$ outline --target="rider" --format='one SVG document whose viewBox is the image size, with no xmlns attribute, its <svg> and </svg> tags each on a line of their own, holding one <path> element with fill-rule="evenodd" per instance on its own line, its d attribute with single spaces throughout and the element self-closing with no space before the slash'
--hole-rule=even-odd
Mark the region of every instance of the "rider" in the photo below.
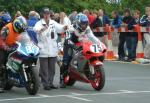
<svg viewBox="0 0 150 103">
<path fill-rule="evenodd" d="M 14 50 L 14 45 L 16 41 L 18 36 L 19 36 L 19 34 L 25 31 L 27 24 L 26 19 L 22 16 L 20 16 L 16 18 L 13 22 L 9 23 L 5 26 L 2 29 L 0 35 L 0 93 L 3 93 L 4 92 L 3 88 L 5 81 L 5 66 L 7 59 L 7 57 L 12 50 Z"/>
<path fill-rule="evenodd" d="M 74 48 L 78 48 L 73 44 L 80 43 L 81 40 L 84 39 L 89 39 L 93 42 L 97 44 L 101 42 L 94 36 L 92 31 L 91 30 L 89 26 L 89 22 L 87 16 L 84 14 L 80 13 L 78 14 L 77 15 L 75 20 L 75 24 L 74 22 L 73 27 L 70 27 L 69 30 L 71 35 L 67 34 L 66 35 L 64 45 L 64 50 L 63 63 L 60 69 L 60 86 L 61 88 L 65 88 L 67 86 L 64 84 L 64 80 L 63 80 L 65 75 L 67 74 L 68 67 L 70 62 L 72 58 L 72 52 L 73 48 L 76 49 Z M 70 43 L 71 42 L 73 43 Z"/>
<path fill-rule="evenodd" d="M 1 14 L 0 17 L 0 30 L 1 30 L 3 26 L 4 26 L 10 22 L 11 22 L 11 17 L 9 13 L 5 13 L 5 12 Z"/>
</svg>

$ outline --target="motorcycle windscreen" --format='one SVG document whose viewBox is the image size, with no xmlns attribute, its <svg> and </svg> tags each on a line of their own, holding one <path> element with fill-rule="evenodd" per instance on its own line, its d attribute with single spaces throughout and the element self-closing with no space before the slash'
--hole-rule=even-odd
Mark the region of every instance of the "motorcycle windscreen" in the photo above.
<svg viewBox="0 0 150 103">
<path fill-rule="evenodd" d="M 18 38 L 18 42 L 17 43 L 19 46 L 17 50 L 18 53 L 19 51 L 19 53 L 24 55 L 27 56 L 32 56 L 30 55 L 35 56 L 37 56 L 39 53 L 39 47 L 35 45 L 35 44 L 30 38 L 27 32 L 23 32 Z"/>
</svg>

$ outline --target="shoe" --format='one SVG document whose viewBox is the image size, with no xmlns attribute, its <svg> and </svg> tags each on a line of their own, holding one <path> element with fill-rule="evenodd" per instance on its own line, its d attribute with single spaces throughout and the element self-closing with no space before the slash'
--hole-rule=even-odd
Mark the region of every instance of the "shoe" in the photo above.
<svg viewBox="0 0 150 103">
<path fill-rule="evenodd" d="M 118 58 L 118 61 L 124 61 L 126 59 L 122 58 Z"/>
<path fill-rule="evenodd" d="M 0 93 L 4 93 L 4 89 L 2 88 L 0 88 Z"/>
<path fill-rule="evenodd" d="M 44 90 L 51 90 L 51 87 L 50 86 L 46 86 L 45 88 L 44 86 Z"/>
<path fill-rule="evenodd" d="M 135 59 L 132 59 L 128 58 L 128 59 L 124 61 L 129 62 L 135 61 Z"/>
<path fill-rule="evenodd" d="M 58 89 L 58 87 L 57 86 L 51 85 L 50 88 L 53 89 Z"/>
</svg>

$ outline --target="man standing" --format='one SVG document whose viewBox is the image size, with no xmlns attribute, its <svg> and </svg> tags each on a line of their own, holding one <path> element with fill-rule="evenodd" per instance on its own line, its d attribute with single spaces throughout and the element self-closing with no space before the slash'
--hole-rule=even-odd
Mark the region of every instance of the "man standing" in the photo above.
<svg viewBox="0 0 150 103">
<path fill-rule="evenodd" d="M 119 15 L 117 11 L 112 11 L 111 15 L 112 15 L 113 20 L 111 24 L 111 26 L 115 29 L 116 29 L 120 28 L 122 23 L 122 19 L 120 15 Z M 118 50 L 119 38 L 120 33 L 116 32 L 113 32 L 112 35 L 112 43 L 115 55 L 117 57 Z"/>
<path fill-rule="evenodd" d="M 150 6 L 147 6 L 145 9 L 145 16 L 144 14 L 140 20 L 140 24 L 144 27 L 148 27 L 149 29 L 150 25 Z M 150 59 L 150 48 L 149 50 L 150 46 L 150 30 L 149 32 L 145 32 L 143 35 L 146 42 L 146 44 L 144 50 L 144 54 L 145 58 L 146 58 Z"/>
<path fill-rule="evenodd" d="M 35 11 L 30 11 L 29 14 L 29 19 L 27 21 L 28 26 L 27 31 L 30 37 L 33 41 L 33 42 L 37 44 L 38 42 L 37 38 L 37 34 L 34 32 L 33 28 L 38 21 L 37 14 Z"/>
<path fill-rule="evenodd" d="M 40 64 L 40 71 L 39 76 L 40 74 L 42 84 L 44 88 L 44 90 L 57 89 L 57 87 L 53 85 L 53 83 L 55 72 L 55 68 L 56 58 L 58 53 L 57 40 L 58 36 L 57 33 L 65 32 L 64 31 L 65 28 L 66 30 L 66 26 L 61 25 L 56 22 L 55 21 L 50 19 L 50 12 L 49 8 L 43 8 L 42 13 L 42 19 L 36 23 L 33 29 L 37 34 L 38 41 L 38 45 L 40 48 L 40 54 L 39 58 Z"/>
</svg>

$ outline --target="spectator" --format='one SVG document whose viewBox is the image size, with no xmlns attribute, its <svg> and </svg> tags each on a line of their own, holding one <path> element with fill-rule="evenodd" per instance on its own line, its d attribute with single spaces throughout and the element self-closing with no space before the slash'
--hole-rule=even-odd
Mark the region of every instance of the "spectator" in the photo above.
<svg viewBox="0 0 150 103">
<path fill-rule="evenodd" d="M 71 25 L 71 22 L 67 16 L 64 12 L 60 12 L 60 24 L 65 25 Z"/>
<path fill-rule="evenodd" d="M 91 25 L 92 24 L 94 20 L 94 15 L 93 17 L 92 12 L 87 11 L 89 10 L 84 10 L 83 13 L 84 14 L 88 17 L 90 27 Z"/>
<path fill-rule="evenodd" d="M 138 39 L 138 33 L 137 32 L 133 32 L 133 37 L 134 37 L 133 39 L 134 43 L 133 41 L 133 46 L 134 50 L 133 48 L 134 60 L 136 57 L 136 51 Z M 139 25 L 140 23 L 140 11 L 139 10 L 135 10 L 133 13 L 133 17 L 135 22 L 135 25 Z"/>
<path fill-rule="evenodd" d="M 95 19 L 92 24 L 92 27 L 90 28 L 95 29 L 98 27 L 102 27 L 102 22 L 100 18 L 99 17 L 99 13 L 97 13 L 97 17 Z M 100 37 L 104 36 L 103 33 L 104 32 L 94 32 L 94 35 L 99 38 Z"/>
<path fill-rule="evenodd" d="M 133 16 L 135 20 L 136 24 L 140 24 L 140 11 L 139 10 L 135 10 L 133 14 Z"/>
<path fill-rule="evenodd" d="M 54 16 L 54 20 L 58 23 L 60 23 L 60 17 L 59 13 L 55 13 Z"/>
<path fill-rule="evenodd" d="M 27 21 L 28 26 L 27 31 L 30 37 L 34 42 L 35 43 L 37 44 L 38 42 L 37 38 L 37 34 L 33 31 L 33 27 L 35 26 L 36 22 L 38 22 L 38 18 L 36 17 L 38 17 L 36 12 L 34 11 L 30 11 L 29 14 L 29 19 Z"/>
<path fill-rule="evenodd" d="M 64 12 L 60 12 L 60 24 L 70 26 L 71 24 L 71 22 Z M 64 35 L 60 35 L 59 38 L 59 41 L 64 42 L 64 38 L 60 38 L 60 37 Z"/>
<path fill-rule="evenodd" d="M 99 18 L 101 19 L 102 23 L 103 26 L 110 25 L 110 21 L 108 17 L 108 16 L 105 15 L 103 10 L 101 8 L 99 11 Z"/>
<path fill-rule="evenodd" d="M 16 18 L 20 16 L 22 16 L 22 15 L 20 11 L 17 11 L 12 21 Z"/>
<path fill-rule="evenodd" d="M 112 13 L 111 14 L 113 19 L 111 25 L 114 29 L 116 29 L 120 28 L 122 23 L 122 20 L 121 15 L 120 17 L 117 11 L 112 11 Z M 116 48 L 118 48 L 119 40 L 119 34 L 121 34 L 117 32 L 113 32 L 112 35 L 112 43 L 114 50 L 114 54 L 117 58 L 118 49 Z"/>
<path fill-rule="evenodd" d="M 60 23 L 60 14 L 59 13 L 55 13 L 54 16 L 54 20 L 58 23 Z M 57 41 L 58 43 L 61 42 L 61 33 L 58 33 L 58 37 Z"/>
<path fill-rule="evenodd" d="M 54 11 L 52 10 L 50 10 L 50 17 L 53 21 L 54 19 Z"/>
<path fill-rule="evenodd" d="M 145 27 L 150 27 L 150 7 L 146 7 L 145 10 L 145 16 L 144 14 L 140 20 L 140 24 Z M 147 33 L 143 33 L 145 34 L 143 35 L 146 42 L 146 45 L 144 49 L 144 54 L 145 58 L 146 58 L 150 59 L 150 48 L 149 50 L 150 46 L 150 32 L 145 32 Z"/>
<path fill-rule="evenodd" d="M 117 11 L 113 11 L 112 14 L 113 21 L 112 22 L 111 26 L 114 28 L 120 28 L 122 23 L 122 20 L 121 15 L 120 17 Z"/>
<path fill-rule="evenodd" d="M 65 28 L 66 30 L 66 26 L 61 25 L 56 22 L 55 21 L 50 19 L 50 12 L 49 8 L 43 8 L 42 13 L 42 19 L 36 23 L 33 29 L 34 29 L 37 34 L 38 41 L 38 45 L 40 48 L 40 54 L 39 58 L 40 64 L 40 74 L 42 84 L 45 90 L 56 89 L 57 89 L 57 87 L 53 85 L 53 83 L 55 72 L 55 67 L 56 59 L 58 52 L 57 42 L 56 42 L 58 35 L 57 37 L 57 33 L 65 32 L 64 31 Z"/>
<path fill-rule="evenodd" d="M 69 18 L 71 22 L 71 24 L 73 24 L 75 20 L 76 14 L 77 16 L 77 11 L 73 11 L 69 16 Z"/>
<path fill-rule="evenodd" d="M 128 62 L 134 61 L 136 57 L 136 52 L 137 38 L 137 33 L 132 32 L 126 32 L 122 34 L 124 35 L 123 38 L 124 36 L 123 41 L 125 38 L 127 50 L 128 52 L 128 56 L 126 57 L 129 57 L 125 60 Z M 130 10 L 127 9 L 124 11 L 125 15 L 123 19 L 123 25 L 128 28 L 129 31 L 132 30 L 133 30 L 133 25 L 137 24 L 136 23 L 135 20 L 131 15 Z M 124 45 L 121 46 L 123 46 L 122 49 L 124 49 Z"/>
<path fill-rule="evenodd" d="M 118 56 L 119 56 L 118 60 L 123 61 L 125 60 L 125 55 L 126 57 L 125 53 L 125 49 L 124 49 L 126 38 L 126 34 L 128 33 L 122 32 L 121 32 L 119 36 L 119 40 L 118 51 Z M 130 12 L 126 11 L 124 11 L 123 24 L 121 25 L 124 25 L 125 19 L 125 17 L 129 15 Z"/>
<path fill-rule="evenodd" d="M 98 12 L 97 17 L 94 21 L 92 25 L 92 29 L 94 29 L 98 27 L 105 27 L 105 26 L 110 24 L 109 18 L 105 15 L 104 14 L 103 10 L 101 8 Z M 97 32 L 93 34 L 97 37 L 106 45 L 107 43 L 104 35 L 108 33 L 104 32 L 100 32 L 102 31 L 98 32 Z"/>
</svg>

